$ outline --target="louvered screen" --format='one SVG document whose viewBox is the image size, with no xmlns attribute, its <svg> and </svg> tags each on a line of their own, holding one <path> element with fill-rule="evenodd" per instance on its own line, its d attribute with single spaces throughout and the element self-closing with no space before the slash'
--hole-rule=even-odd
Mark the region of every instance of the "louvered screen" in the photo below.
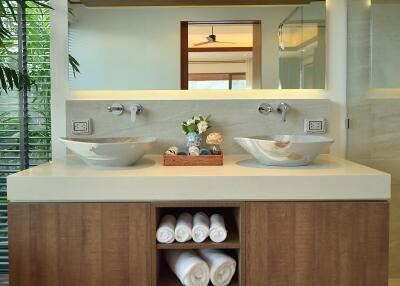
<svg viewBox="0 0 400 286">
<path fill-rule="evenodd" d="M 5 42 L 7 49 L 0 48 L 0 62 L 6 63 L 15 68 L 27 68 L 30 76 L 34 81 L 30 91 L 26 92 L 16 90 L 6 93 L 2 91 L 0 95 L 0 272 L 5 273 L 8 269 L 7 189 L 6 177 L 11 174 L 30 167 L 49 161 L 51 157 L 50 102 L 50 41 L 49 37 L 50 29 L 50 17 L 48 9 L 40 7 L 26 0 L 28 6 L 24 9 L 18 8 L 16 2 L 12 2 L 14 12 L 19 20 L 15 22 L 11 16 L 11 10 L 7 9 L 8 16 L 2 18 L 7 20 L 7 24 L 13 32 L 13 37 Z"/>
</svg>

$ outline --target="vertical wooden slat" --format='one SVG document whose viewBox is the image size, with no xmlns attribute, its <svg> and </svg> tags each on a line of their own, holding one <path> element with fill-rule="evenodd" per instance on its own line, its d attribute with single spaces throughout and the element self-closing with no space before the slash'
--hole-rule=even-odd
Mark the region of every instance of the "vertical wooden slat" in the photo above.
<svg viewBox="0 0 400 286">
<path fill-rule="evenodd" d="M 183 90 L 187 90 L 188 88 L 189 69 L 188 40 L 188 22 L 181 22 L 181 89 Z"/>
<path fill-rule="evenodd" d="M 30 259 L 31 260 L 26 262 L 31 264 L 31 283 L 27 285 L 57 286 L 60 284 L 59 275 L 59 267 L 63 266 L 58 264 L 58 248 L 59 244 L 58 237 L 58 214 L 57 205 L 53 204 L 32 204 L 27 207 L 30 208 Z M 20 255 L 24 255 L 22 252 Z"/>
<path fill-rule="evenodd" d="M 102 282 L 102 244 L 101 227 L 102 223 L 101 218 L 101 204 L 82 204 L 82 244 L 81 263 L 82 267 L 81 276 L 81 285 L 90 286 L 99 286 L 104 285 Z"/>
<path fill-rule="evenodd" d="M 59 222 L 58 220 L 59 227 L 58 231 L 59 243 L 59 254 L 58 258 L 60 267 L 64 270 L 59 272 L 60 278 L 60 286 L 79 285 L 82 275 L 82 260 L 81 258 L 83 249 L 82 222 L 82 204 L 63 204 L 58 206 L 59 216 Z"/>
<path fill-rule="evenodd" d="M 31 246 L 30 233 L 30 208 L 15 204 L 8 204 L 9 226 L 9 273 L 10 285 L 15 286 L 21 286 L 30 285 L 31 277 L 30 250 Z"/>
<path fill-rule="evenodd" d="M 150 285 L 151 277 L 151 255 L 151 251 L 149 245 L 151 241 L 150 234 L 150 227 L 148 226 L 150 221 L 150 206 L 147 204 L 142 204 L 132 205 L 132 203 L 129 207 L 129 277 L 129 285 L 141 285 L 146 286 Z"/>
</svg>

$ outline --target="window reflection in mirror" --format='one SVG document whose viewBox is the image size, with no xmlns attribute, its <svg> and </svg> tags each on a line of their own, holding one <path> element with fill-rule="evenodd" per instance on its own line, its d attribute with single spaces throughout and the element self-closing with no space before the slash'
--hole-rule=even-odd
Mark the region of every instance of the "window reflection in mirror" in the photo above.
<svg viewBox="0 0 400 286">
<path fill-rule="evenodd" d="M 304 7 L 297 7 L 282 21 L 278 28 L 279 52 L 279 67 L 280 89 L 321 89 L 325 88 L 325 62 L 326 58 L 325 47 L 325 14 L 320 5 L 311 5 Z"/>
<path fill-rule="evenodd" d="M 80 4 L 70 4 L 71 12 L 69 22 L 69 51 L 79 61 L 81 73 L 76 76 L 70 75 L 70 89 L 75 90 L 133 90 L 222 89 L 274 89 L 325 88 L 325 1 L 305 1 L 306 3 L 298 8 L 292 5 L 169 7 L 89 8 Z M 185 43 L 186 57 L 182 56 L 182 43 Z M 215 36 L 215 40 L 223 43 L 210 43 Z M 186 31 L 186 40 L 182 35 Z"/>
<path fill-rule="evenodd" d="M 261 73 L 259 61 L 255 63 L 255 59 L 260 59 L 261 51 L 261 33 L 256 31 L 260 29 L 261 21 L 247 21 L 249 22 L 191 23 L 184 23 L 188 28 L 183 30 L 182 37 L 187 37 L 187 43 L 183 40 L 182 52 L 182 60 L 187 62 L 188 69 L 183 69 L 182 81 L 182 89 L 242 89 L 261 88 L 257 86 L 261 81 Z"/>
</svg>

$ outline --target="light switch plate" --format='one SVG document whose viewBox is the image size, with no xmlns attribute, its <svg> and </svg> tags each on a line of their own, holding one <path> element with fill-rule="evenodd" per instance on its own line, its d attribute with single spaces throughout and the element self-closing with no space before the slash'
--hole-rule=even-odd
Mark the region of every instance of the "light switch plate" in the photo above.
<svg viewBox="0 0 400 286">
<path fill-rule="evenodd" d="M 318 134 L 322 134 L 326 133 L 327 127 L 327 120 L 324 118 L 313 118 L 311 119 L 305 119 L 304 122 L 304 132 L 310 134 L 314 134 L 314 133 Z"/>
<path fill-rule="evenodd" d="M 72 120 L 72 134 L 77 135 L 88 135 L 92 134 L 92 128 L 91 119 L 87 119 L 83 120 Z"/>
</svg>

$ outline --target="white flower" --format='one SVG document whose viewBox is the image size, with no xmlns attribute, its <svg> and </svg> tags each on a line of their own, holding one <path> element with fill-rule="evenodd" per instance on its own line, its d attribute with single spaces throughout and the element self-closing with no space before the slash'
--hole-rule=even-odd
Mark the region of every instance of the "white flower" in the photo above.
<svg viewBox="0 0 400 286">
<path fill-rule="evenodd" d="M 197 125 L 199 132 L 199 134 L 201 134 L 205 132 L 208 128 L 208 123 L 206 121 L 202 121 L 197 124 Z"/>
<path fill-rule="evenodd" d="M 195 122 L 196 121 L 200 121 L 200 117 L 199 116 L 195 116 L 197 117 L 194 117 Z"/>
<path fill-rule="evenodd" d="M 186 123 L 188 126 L 195 123 L 195 120 L 193 119 L 189 119 Z"/>
</svg>

